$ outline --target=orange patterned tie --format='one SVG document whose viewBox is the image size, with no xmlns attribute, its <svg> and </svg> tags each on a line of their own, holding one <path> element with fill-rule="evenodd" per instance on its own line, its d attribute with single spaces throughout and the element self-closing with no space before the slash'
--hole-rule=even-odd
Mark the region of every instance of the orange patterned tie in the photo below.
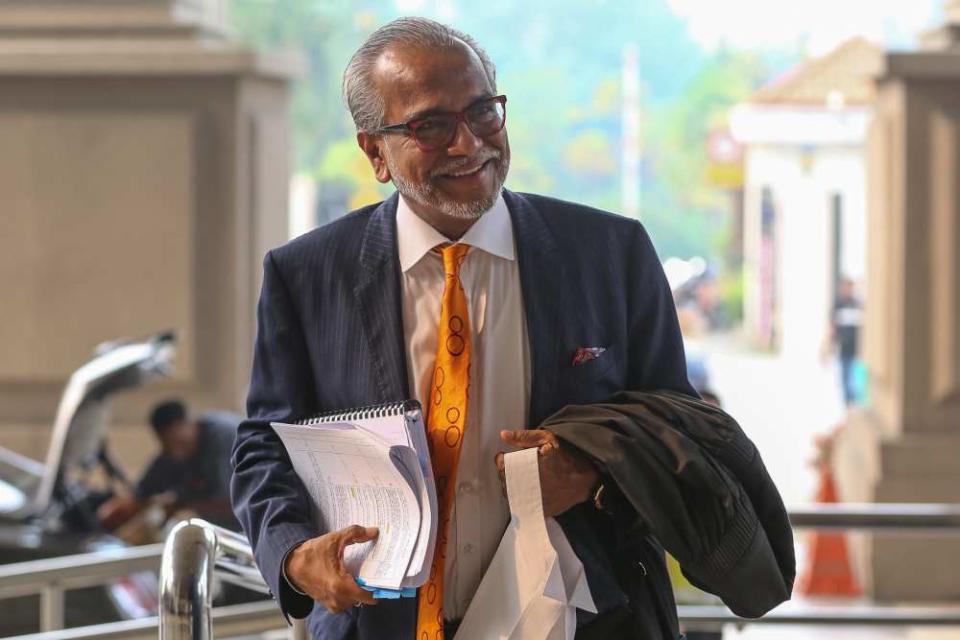
<svg viewBox="0 0 960 640">
<path fill-rule="evenodd" d="M 443 619 L 444 564 L 448 528 L 453 500 L 456 475 L 467 410 L 471 345 L 468 306 L 460 278 L 460 267 L 470 247 L 462 243 L 441 248 L 444 266 L 445 282 L 438 335 L 438 345 L 427 420 L 427 431 L 440 511 L 437 542 L 429 579 L 419 590 L 416 640 L 444 640 Z"/>
</svg>

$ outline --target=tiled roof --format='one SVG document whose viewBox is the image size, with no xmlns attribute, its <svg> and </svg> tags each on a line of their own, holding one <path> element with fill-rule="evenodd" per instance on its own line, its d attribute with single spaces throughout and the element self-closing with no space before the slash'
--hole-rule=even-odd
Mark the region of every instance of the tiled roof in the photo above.
<svg viewBox="0 0 960 640">
<path fill-rule="evenodd" d="M 844 43 L 826 55 L 806 61 L 759 90 L 748 101 L 755 104 L 808 105 L 821 106 L 842 101 L 842 105 L 863 105 L 872 103 L 875 95 L 874 78 L 882 68 L 883 49 L 862 38 L 855 38 Z"/>
</svg>

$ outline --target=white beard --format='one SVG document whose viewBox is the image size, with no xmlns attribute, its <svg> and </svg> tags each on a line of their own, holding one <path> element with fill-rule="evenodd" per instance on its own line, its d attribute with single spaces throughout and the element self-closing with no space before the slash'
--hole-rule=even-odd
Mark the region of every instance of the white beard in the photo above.
<svg viewBox="0 0 960 640">
<path fill-rule="evenodd" d="M 431 184 L 415 184 L 408 180 L 398 169 L 385 145 L 384 148 L 384 157 L 393 182 L 398 192 L 406 198 L 423 206 L 435 209 L 453 218 L 469 220 L 476 220 L 493 207 L 500 195 L 509 167 L 509 156 L 505 160 L 503 154 L 490 149 L 482 150 L 477 157 L 441 166 L 433 171 L 431 177 L 453 172 L 471 165 L 475 165 L 478 160 L 482 163 L 492 159 L 498 159 L 495 187 L 490 194 L 469 202 L 458 202 L 443 198 Z"/>
</svg>

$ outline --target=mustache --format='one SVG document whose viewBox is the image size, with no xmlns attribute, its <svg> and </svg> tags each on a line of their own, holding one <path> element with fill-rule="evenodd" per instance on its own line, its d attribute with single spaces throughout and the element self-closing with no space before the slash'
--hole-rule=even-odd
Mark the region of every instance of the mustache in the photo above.
<svg viewBox="0 0 960 640">
<path fill-rule="evenodd" d="M 492 159 L 501 160 L 503 155 L 498 150 L 487 148 L 482 149 L 473 157 L 451 160 L 436 168 L 431 173 L 431 177 L 436 177 L 442 175 L 461 171 L 468 168 L 477 167 Z"/>
</svg>

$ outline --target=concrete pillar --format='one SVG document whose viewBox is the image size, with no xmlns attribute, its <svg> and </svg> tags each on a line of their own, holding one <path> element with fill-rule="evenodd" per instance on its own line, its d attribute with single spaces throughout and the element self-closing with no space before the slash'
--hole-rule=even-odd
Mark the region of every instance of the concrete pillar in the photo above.
<svg viewBox="0 0 960 640">
<path fill-rule="evenodd" d="M 842 496 L 848 501 L 909 502 L 960 502 L 960 231 L 960 1 L 948 2 L 948 24 L 923 38 L 926 47 L 915 53 L 888 53 L 878 84 L 878 101 L 870 138 L 869 191 L 870 195 L 868 288 L 864 353 L 871 380 L 869 407 L 852 415 L 837 448 L 836 467 Z M 882 600 L 960 600 L 960 573 L 955 562 L 960 556 L 960 538 L 877 536 L 857 536 L 859 556 L 873 595 Z"/>
<path fill-rule="evenodd" d="M 173 328 L 182 338 L 172 379 L 117 399 L 115 419 L 142 424 L 147 406 L 161 396 L 182 395 L 201 408 L 241 409 L 248 379 L 262 254 L 287 238 L 287 193 L 290 157 L 289 83 L 298 61 L 245 48 L 228 35 L 225 0 L 4 0 L 0 5 L 0 267 L 0 425 L 19 425 L 37 437 L 40 448 L 65 380 L 100 341 Z"/>
</svg>

